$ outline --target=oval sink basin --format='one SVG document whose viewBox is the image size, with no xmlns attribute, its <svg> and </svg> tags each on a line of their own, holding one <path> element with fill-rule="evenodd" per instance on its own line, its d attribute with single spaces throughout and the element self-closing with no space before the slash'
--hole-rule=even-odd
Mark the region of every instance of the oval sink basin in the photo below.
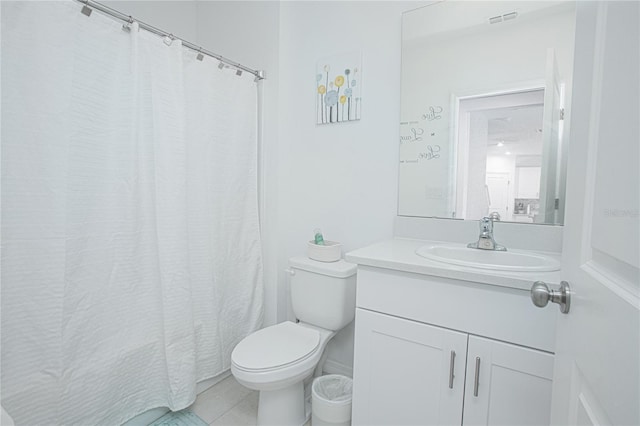
<svg viewBox="0 0 640 426">
<path fill-rule="evenodd" d="M 560 270 L 561 265 L 558 260 L 546 255 L 519 250 L 497 251 L 476 249 L 468 248 L 464 245 L 426 245 L 416 250 L 416 254 L 430 260 L 467 267 L 503 271 L 532 272 L 537 271 L 548 272 Z"/>
</svg>

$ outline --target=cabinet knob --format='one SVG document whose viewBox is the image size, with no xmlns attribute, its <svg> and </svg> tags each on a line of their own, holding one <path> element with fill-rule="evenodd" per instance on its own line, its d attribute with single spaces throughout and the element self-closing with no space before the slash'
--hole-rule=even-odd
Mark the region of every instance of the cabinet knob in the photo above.
<svg viewBox="0 0 640 426">
<path fill-rule="evenodd" d="M 559 305 L 561 313 L 566 314 L 569 312 L 570 308 L 571 293 L 569 284 L 565 281 L 562 281 L 558 289 L 550 289 L 546 283 L 541 281 L 536 281 L 531 288 L 531 298 L 534 305 L 538 307 L 545 307 L 548 303 L 550 301 Z"/>
</svg>

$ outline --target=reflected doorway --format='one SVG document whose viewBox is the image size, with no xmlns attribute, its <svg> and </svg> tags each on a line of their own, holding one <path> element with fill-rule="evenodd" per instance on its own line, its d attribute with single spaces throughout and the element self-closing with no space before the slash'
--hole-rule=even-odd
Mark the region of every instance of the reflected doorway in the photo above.
<svg viewBox="0 0 640 426">
<path fill-rule="evenodd" d="M 544 85 L 542 87 L 513 92 L 460 99 L 458 111 L 458 150 L 456 207 L 456 216 L 474 220 L 488 215 L 499 216 L 501 221 L 520 222 L 544 222 L 544 216 L 541 212 L 541 198 L 545 197 L 541 188 L 544 184 L 542 177 L 545 162 L 558 162 L 557 154 L 544 149 L 543 127 L 545 94 Z"/>
</svg>

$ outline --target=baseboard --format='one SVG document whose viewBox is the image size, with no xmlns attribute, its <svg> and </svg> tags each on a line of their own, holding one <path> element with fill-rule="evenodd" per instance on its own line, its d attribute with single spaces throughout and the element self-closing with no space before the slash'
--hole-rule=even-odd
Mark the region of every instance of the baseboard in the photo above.
<svg viewBox="0 0 640 426">
<path fill-rule="evenodd" d="M 330 359 L 327 359 L 325 363 L 323 368 L 323 372 L 327 374 L 338 374 L 342 375 L 353 378 L 353 367 L 349 366 L 343 364 Z"/>
<path fill-rule="evenodd" d="M 197 383 L 196 392 L 198 395 L 220 382 L 231 375 L 230 369 L 214 377 L 207 379 L 201 381 Z"/>
</svg>

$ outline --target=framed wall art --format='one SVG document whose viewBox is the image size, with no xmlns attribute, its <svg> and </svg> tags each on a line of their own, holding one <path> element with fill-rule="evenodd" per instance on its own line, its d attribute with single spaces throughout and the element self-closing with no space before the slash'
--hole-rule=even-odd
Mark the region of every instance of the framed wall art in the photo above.
<svg viewBox="0 0 640 426">
<path fill-rule="evenodd" d="M 360 51 L 333 56 L 317 61 L 316 78 L 317 124 L 325 124 L 360 120 L 361 115 L 362 101 L 361 91 L 362 71 Z"/>
</svg>

